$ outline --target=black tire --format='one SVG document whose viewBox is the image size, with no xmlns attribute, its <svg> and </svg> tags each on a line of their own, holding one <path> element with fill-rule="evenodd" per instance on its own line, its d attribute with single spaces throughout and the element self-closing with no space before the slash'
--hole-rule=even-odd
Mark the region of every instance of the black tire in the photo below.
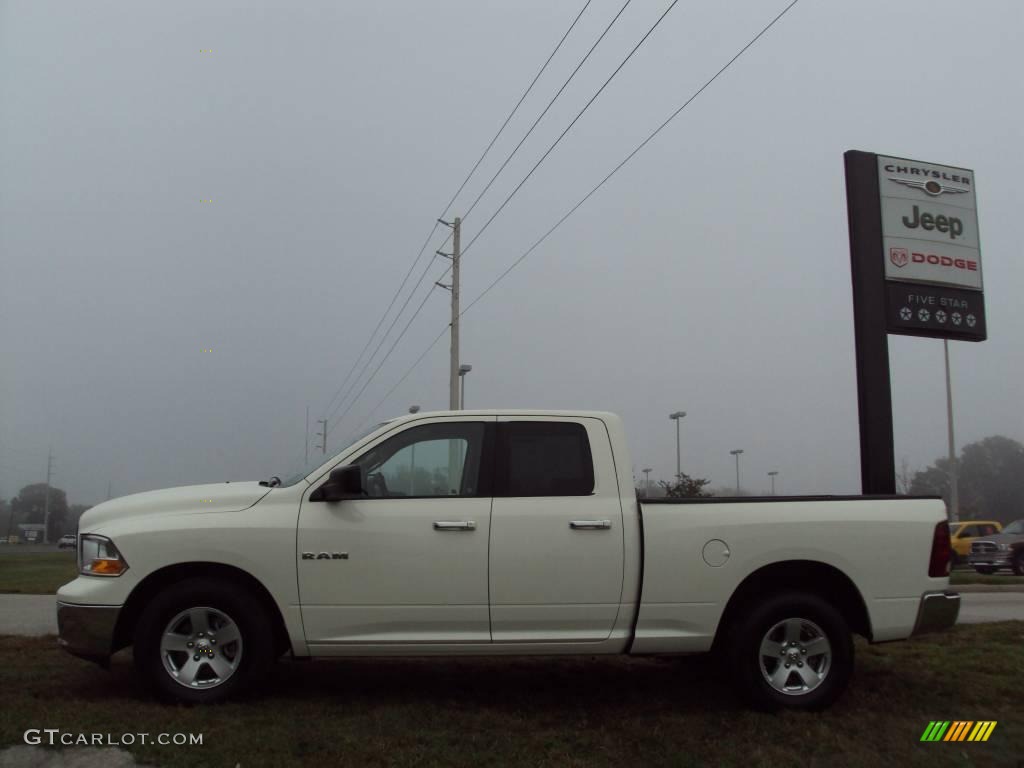
<svg viewBox="0 0 1024 768">
<path fill-rule="evenodd" d="M 136 669 L 147 686 L 162 699 L 192 703 L 213 703 L 237 695 L 263 679 L 269 669 L 275 654 L 271 620 L 260 601 L 242 586 L 226 581 L 192 578 L 171 585 L 152 599 L 140 617 L 135 633 L 133 652 Z M 195 608 L 210 608 L 204 614 L 215 619 L 218 614 L 228 618 L 235 624 L 240 641 L 235 645 L 205 648 L 211 657 L 230 648 L 237 654 L 237 664 L 221 683 L 216 682 L 212 666 L 202 667 L 206 657 L 199 664 L 207 679 L 198 679 L 190 687 L 178 681 L 169 669 L 165 656 L 161 646 L 161 641 L 168 624 L 181 614 Z M 183 660 L 187 665 L 190 651 L 186 651 Z M 170 658 L 181 659 L 181 655 L 176 653 Z"/>
<path fill-rule="evenodd" d="M 1018 550 L 1012 562 L 1012 569 L 1015 576 L 1024 576 L 1024 548 Z"/>
<path fill-rule="evenodd" d="M 830 706 L 845 690 L 853 670 L 854 648 L 851 633 L 843 616 L 828 603 L 816 595 L 799 592 L 784 592 L 751 605 L 745 616 L 733 625 L 728 650 L 729 663 L 737 693 L 756 709 L 774 711 L 782 709 L 801 710 L 819 710 Z M 796 657 L 783 656 L 794 663 L 783 672 L 783 658 L 776 662 L 766 655 L 762 661 L 762 642 L 771 630 L 782 624 L 780 632 L 785 633 L 785 622 L 796 619 L 804 632 L 797 644 L 782 654 L 797 650 Z M 819 630 L 830 646 L 830 657 L 826 660 L 825 655 L 798 655 Z M 791 692 L 778 691 L 765 677 L 771 672 L 787 676 L 781 683 L 793 682 Z M 814 688 L 801 692 L 794 689 L 804 680 L 805 670 L 821 676 Z"/>
<path fill-rule="evenodd" d="M 983 566 L 976 566 L 975 569 L 979 574 L 986 575 L 991 575 L 995 573 L 997 569 L 995 567 Z"/>
</svg>

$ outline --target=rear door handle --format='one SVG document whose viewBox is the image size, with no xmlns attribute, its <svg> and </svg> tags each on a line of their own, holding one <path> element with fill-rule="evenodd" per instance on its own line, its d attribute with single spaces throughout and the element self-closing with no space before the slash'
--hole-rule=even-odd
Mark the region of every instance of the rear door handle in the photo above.
<svg viewBox="0 0 1024 768">
<path fill-rule="evenodd" d="M 435 521 L 433 524 L 434 529 L 438 531 L 472 531 L 476 529 L 476 525 L 475 521 Z"/>
<path fill-rule="evenodd" d="M 569 523 L 570 528 L 577 530 L 606 530 L 611 528 L 611 520 L 574 520 Z"/>
</svg>

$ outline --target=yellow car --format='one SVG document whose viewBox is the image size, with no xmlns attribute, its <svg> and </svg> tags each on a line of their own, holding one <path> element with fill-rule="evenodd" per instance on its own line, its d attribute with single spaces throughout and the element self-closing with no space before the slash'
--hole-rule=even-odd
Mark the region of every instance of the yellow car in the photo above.
<svg viewBox="0 0 1024 768">
<path fill-rule="evenodd" d="M 972 520 L 950 523 L 950 531 L 951 545 L 953 552 L 953 564 L 964 563 L 971 550 L 971 543 L 976 537 L 989 536 L 999 533 L 1002 529 L 1001 523 L 997 521 L 982 521 Z"/>
</svg>

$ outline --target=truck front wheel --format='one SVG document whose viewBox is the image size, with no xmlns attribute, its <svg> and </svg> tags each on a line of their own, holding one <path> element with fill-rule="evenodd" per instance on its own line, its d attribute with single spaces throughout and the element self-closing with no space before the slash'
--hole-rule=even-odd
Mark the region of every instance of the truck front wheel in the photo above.
<svg viewBox="0 0 1024 768">
<path fill-rule="evenodd" d="M 852 672 L 854 651 L 851 633 L 842 615 L 828 603 L 816 595 L 789 591 L 753 605 L 749 613 L 735 625 L 730 646 L 730 665 L 738 692 L 759 710 L 789 709 L 818 710 L 830 706 L 845 690 Z"/>
<path fill-rule="evenodd" d="M 256 682 L 273 660 L 273 638 L 268 629 L 270 622 L 260 602 L 241 587 L 221 581 L 194 578 L 176 583 L 159 593 L 149 604 L 141 616 L 136 631 L 133 652 L 136 668 L 145 681 L 163 698 L 194 703 L 207 703 L 225 699 Z"/>
</svg>

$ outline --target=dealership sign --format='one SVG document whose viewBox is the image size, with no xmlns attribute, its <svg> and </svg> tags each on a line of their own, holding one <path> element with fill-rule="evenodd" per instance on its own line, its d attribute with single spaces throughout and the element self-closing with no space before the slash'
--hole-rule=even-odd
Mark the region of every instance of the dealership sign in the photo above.
<svg viewBox="0 0 1024 768">
<path fill-rule="evenodd" d="M 850 244 L 861 459 L 862 491 L 869 494 L 895 493 L 894 456 L 888 334 L 897 334 L 982 342 L 987 336 L 974 172 L 967 169 L 850 150 L 844 154 Z"/>
<path fill-rule="evenodd" d="M 879 195 L 882 219 L 883 253 L 886 280 L 920 282 L 978 290 L 982 290 L 982 277 L 973 171 L 882 156 L 878 156 Z"/>
<path fill-rule="evenodd" d="M 881 258 L 886 286 L 886 329 L 891 333 L 980 341 L 986 338 L 983 295 L 983 282 L 974 175 L 971 170 L 886 156 L 876 155 L 877 187 L 881 241 L 877 258 Z M 873 210 L 864 215 L 875 217 Z"/>
</svg>

